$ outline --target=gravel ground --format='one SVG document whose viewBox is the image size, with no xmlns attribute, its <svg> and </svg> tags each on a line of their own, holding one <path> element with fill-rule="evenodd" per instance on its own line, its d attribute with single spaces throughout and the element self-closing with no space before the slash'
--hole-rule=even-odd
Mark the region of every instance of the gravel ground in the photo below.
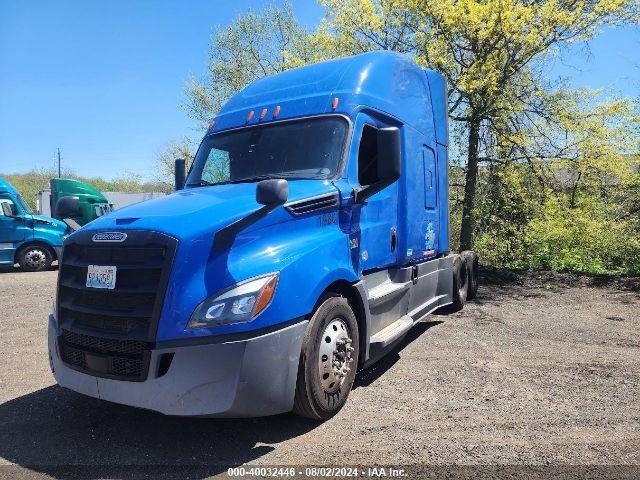
<svg viewBox="0 0 640 480">
<path fill-rule="evenodd" d="M 173 418 L 88 398 L 56 386 L 49 371 L 46 349 L 46 323 L 55 289 L 56 271 L 41 273 L 0 272 L 0 366 L 0 463 L 15 464 L 20 476 L 56 475 L 55 465 L 97 465 L 103 469 L 125 465 L 205 465 L 198 478 L 227 470 L 217 465 L 262 464 L 369 464 L 640 465 L 640 279 L 593 279 L 563 275 L 484 272 L 479 298 L 457 314 L 432 316 L 432 322 L 418 325 L 396 349 L 371 369 L 360 373 L 345 409 L 333 419 L 320 425 L 289 415 L 258 419 L 229 420 Z"/>
</svg>

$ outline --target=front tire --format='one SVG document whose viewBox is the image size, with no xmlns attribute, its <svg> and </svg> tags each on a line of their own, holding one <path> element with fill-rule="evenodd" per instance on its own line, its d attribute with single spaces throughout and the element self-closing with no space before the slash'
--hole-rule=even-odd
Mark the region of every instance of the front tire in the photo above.
<svg viewBox="0 0 640 480">
<path fill-rule="evenodd" d="M 323 301 L 314 313 L 307 327 L 302 345 L 293 411 L 297 414 L 311 419 L 324 421 L 335 415 L 344 405 L 353 384 L 358 364 L 359 350 L 359 332 L 356 318 L 347 300 L 339 296 L 331 296 Z"/>
<path fill-rule="evenodd" d="M 41 245 L 31 245 L 21 250 L 18 256 L 18 263 L 23 271 L 32 272 L 49 270 L 51 266 L 53 256 L 49 248 Z"/>
</svg>

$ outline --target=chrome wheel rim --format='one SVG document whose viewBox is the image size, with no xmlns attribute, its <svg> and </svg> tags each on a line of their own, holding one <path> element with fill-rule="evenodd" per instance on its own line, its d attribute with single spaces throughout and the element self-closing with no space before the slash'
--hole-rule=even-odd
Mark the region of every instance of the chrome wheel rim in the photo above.
<svg viewBox="0 0 640 480">
<path fill-rule="evenodd" d="M 46 262 L 46 255 L 44 251 L 40 249 L 33 249 L 28 251 L 25 255 L 25 261 L 28 266 L 32 268 L 40 268 L 44 266 Z"/>
<path fill-rule="evenodd" d="M 320 382 L 324 390 L 329 393 L 335 392 L 340 388 L 351 369 L 351 364 L 353 361 L 353 351 L 352 340 L 349 336 L 349 332 L 347 324 L 342 319 L 334 319 L 326 327 L 320 342 L 318 363 Z"/>
</svg>

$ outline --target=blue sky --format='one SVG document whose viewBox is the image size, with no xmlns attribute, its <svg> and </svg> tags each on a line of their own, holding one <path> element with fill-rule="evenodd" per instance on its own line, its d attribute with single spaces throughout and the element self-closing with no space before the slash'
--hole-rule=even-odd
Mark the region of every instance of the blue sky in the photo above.
<svg viewBox="0 0 640 480">
<path fill-rule="evenodd" d="M 111 177 L 134 171 L 148 178 L 152 176 L 154 155 L 169 140 L 187 135 L 196 138 L 202 133 L 178 106 L 190 74 L 201 76 L 205 73 L 211 31 L 214 26 L 229 24 L 236 15 L 251 7 L 259 9 L 269 1 L 155 1 L 143 0 L 27 2 L 0 0 L 0 172 L 23 172 L 36 168 L 54 166 L 54 150 L 61 147 L 64 166 L 81 175 Z M 591 45 L 589 54 L 581 47 L 572 48 L 560 56 L 550 74 L 569 76 L 576 86 L 607 87 L 629 96 L 639 96 L 640 34 L 637 28 L 606 29 Z M 323 10 L 312 0 L 295 0 L 295 13 L 304 24 L 312 27 L 322 18 Z"/>
</svg>

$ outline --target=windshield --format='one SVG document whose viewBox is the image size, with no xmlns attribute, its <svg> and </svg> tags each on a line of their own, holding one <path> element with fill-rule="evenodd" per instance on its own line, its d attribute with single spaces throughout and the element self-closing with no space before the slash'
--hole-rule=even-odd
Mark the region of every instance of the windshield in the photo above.
<svg viewBox="0 0 640 480">
<path fill-rule="evenodd" d="M 33 212 L 29 205 L 28 204 L 21 195 L 17 194 L 17 201 L 20 205 L 23 210 L 26 214 L 32 214 Z"/>
<path fill-rule="evenodd" d="M 292 121 L 275 124 L 251 127 L 209 136 L 204 139 L 195 157 L 194 164 L 187 181 L 187 186 L 201 186 L 215 184 L 257 181 L 266 178 L 325 179 L 334 177 L 338 170 L 349 125 L 344 118 L 334 116 Z"/>
</svg>

